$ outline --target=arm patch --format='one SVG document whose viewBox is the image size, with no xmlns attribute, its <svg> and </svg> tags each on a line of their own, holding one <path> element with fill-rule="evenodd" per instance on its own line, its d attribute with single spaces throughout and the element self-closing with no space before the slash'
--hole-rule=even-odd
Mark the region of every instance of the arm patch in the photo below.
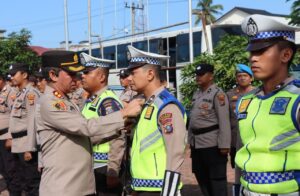
<svg viewBox="0 0 300 196">
<path fill-rule="evenodd" d="M 98 111 L 98 115 L 100 116 L 104 116 L 117 111 L 121 110 L 122 108 L 121 104 L 116 100 L 112 98 L 108 98 L 104 100 L 103 100 L 101 104 L 99 106 Z"/>
</svg>

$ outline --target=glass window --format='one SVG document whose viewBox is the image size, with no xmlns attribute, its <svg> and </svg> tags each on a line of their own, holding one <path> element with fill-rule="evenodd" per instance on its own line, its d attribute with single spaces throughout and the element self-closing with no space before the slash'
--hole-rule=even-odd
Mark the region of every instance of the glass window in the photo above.
<svg viewBox="0 0 300 196">
<path fill-rule="evenodd" d="M 115 60 L 115 46 L 108 46 L 110 47 L 105 47 L 103 50 L 105 60 L 106 59 Z M 113 64 L 112 68 L 116 68 L 116 64 Z"/>
<path fill-rule="evenodd" d="M 159 39 L 153 39 L 149 41 L 150 43 L 150 50 L 149 48 L 150 52 L 154 53 L 158 53 L 159 43 Z"/>
<path fill-rule="evenodd" d="M 148 50 L 147 43 L 147 39 L 146 41 L 134 42 L 133 45 L 135 48 L 142 50 L 147 52 Z"/>
<path fill-rule="evenodd" d="M 200 55 L 201 53 L 201 44 L 202 32 L 194 32 L 193 35 L 193 43 L 194 51 L 193 49 L 194 57 L 195 57 Z"/>
<path fill-rule="evenodd" d="M 130 45 L 129 43 L 127 44 L 117 45 L 117 51 L 118 55 L 117 53 L 118 68 L 124 68 L 128 67 L 127 53 L 128 49 L 127 51 L 127 46 Z"/>
<path fill-rule="evenodd" d="M 214 28 L 212 30 L 212 37 L 213 47 L 215 47 L 222 37 L 227 34 L 234 35 L 241 35 L 243 34 L 241 29 L 240 25 L 236 25 L 232 26 L 226 26 Z"/>
<path fill-rule="evenodd" d="M 92 49 L 92 56 L 95 57 L 99 58 L 100 56 L 100 49 L 98 48 L 94 49 Z"/>
<path fill-rule="evenodd" d="M 189 60 L 189 35 L 187 34 L 180 34 L 182 35 L 177 35 L 177 41 L 176 39 L 177 45 L 177 62 L 188 62 Z"/>
</svg>

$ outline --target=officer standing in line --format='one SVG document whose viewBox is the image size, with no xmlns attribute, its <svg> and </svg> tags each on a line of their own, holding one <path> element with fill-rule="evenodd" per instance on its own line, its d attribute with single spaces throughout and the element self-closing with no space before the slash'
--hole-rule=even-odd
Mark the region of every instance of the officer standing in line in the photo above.
<svg viewBox="0 0 300 196">
<path fill-rule="evenodd" d="M 233 185 L 235 193 L 235 195 L 238 195 L 240 188 L 240 180 L 241 172 L 239 168 L 235 166 L 235 159 L 236 151 L 241 147 L 240 143 L 241 144 L 238 127 L 238 122 L 236 112 L 236 105 L 238 100 L 244 95 L 254 89 L 254 88 L 251 84 L 253 80 L 253 74 L 249 66 L 242 64 L 237 64 L 236 69 L 236 80 L 237 86 L 234 88 L 228 91 L 227 94 L 229 100 L 230 108 L 230 112 L 231 134 L 231 144 L 230 155 L 231 167 L 235 169 L 235 184 Z"/>
<path fill-rule="evenodd" d="M 115 61 L 96 58 L 81 52 L 80 56 L 81 62 L 85 67 L 82 77 L 83 89 L 87 91 L 90 96 L 86 101 L 82 111 L 83 116 L 88 119 L 100 116 L 105 116 L 109 114 L 120 110 L 123 108 L 122 103 L 114 92 L 108 88 L 108 82 L 109 70 L 111 66 Z M 100 142 L 96 135 L 91 138 L 92 144 L 93 144 L 94 162 L 99 163 L 107 163 L 107 167 L 102 167 L 95 170 L 96 189 L 99 194 L 110 195 L 110 194 L 121 195 L 122 191 L 122 187 L 119 178 L 122 160 L 124 155 L 125 147 L 125 136 L 123 132 L 119 137 L 109 141 L 104 141 L 100 137 Z"/>
<path fill-rule="evenodd" d="M 103 139 L 117 135 L 123 129 L 126 118 L 137 116 L 140 112 L 143 101 L 139 100 L 135 100 L 130 103 L 128 107 L 108 115 L 89 119 L 88 120 L 83 117 L 77 105 L 70 101 L 67 95 L 75 85 L 75 81 L 76 73 L 83 70 L 84 66 L 79 63 L 79 59 L 76 53 L 69 51 L 61 51 L 51 50 L 42 54 L 42 65 L 43 73 L 48 82 L 48 84 L 45 91 L 36 107 L 35 119 L 37 131 L 41 141 L 41 148 L 44 168 L 43 169 L 40 187 L 40 195 L 45 196 L 80 196 L 95 195 L 95 180 L 93 171 L 92 148 L 91 143 L 89 138 L 97 135 Z"/>
<path fill-rule="evenodd" d="M 227 183 L 226 170 L 227 156 L 229 152 L 230 146 L 231 135 L 229 115 L 229 105 L 227 97 L 223 90 L 215 85 L 213 79 L 214 67 L 209 64 L 199 64 L 196 68 L 196 80 L 197 84 L 200 88 L 194 93 L 192 103 L 192 108 L 190 113 L 189 132 L 188 140 L 191 147 L 192 170 L 195 175 L 199 185 L 202 191 L 205 196 L 227 196 Z"/>
<path fill-rule="evenodd" d="M 249 37 L 249 42 L 247 49 L 250 53 L 249 59 L 255 79 L 262 81 L 262 85 L 258 88 L 252 91 L 240 99 L 237 105 L 237 115 L 239 122 L 239 126 L 240 134 L 243 146 L 236 154 L 236 163 L 238 167 L 242 169 L 241 185 L 243 186 L 241 195 L 286 196 L 299 196 L 300 174 L 300 133 L 299 122 L 300 82 L 289 76 L 289 68 L 296 52 L 295 37 L 295 32 L 298 28 L 284 24 L 272 17 L 261 15 L 249 15 L 242 23 L 242 29 Z"/>
<path fill-rule="evenodd" d="M 15 171 L 14 165 L 13 162 L 13 156 L 11 152 L 11 149 L 6 147 L 6 141 L 7 139 L 11 139 L 11 136 L 8 131 L 9 124 L 9 120 L 11 109 L 12 106 L 17 93 L 15 89 L 10 86 L 6 81 L 6 76 L 4 75 L 0 72 L 0 172 L 3 176 L 4 179 L 6 183 L 6 187 L 11 194 L 11 196 L 14 189 L 17 189 L 14 177 Z"/>
<path fill-rule="evenodd" d="M 180 190 L 182 186 L 180 179 L 181 174 L 179 172 L 184 160 L 185 142 L 186 135 L 185 114 L 185 110 L 179 101 L 167 91 L 161 83 L 159 74 L 162 64 L 162 60 L 167 60 L 168 56 L 145 52 L 128 45 L 129 53 L 129 65 L 128 70 L 132 73 L 129 77 L 131 88 L 141 94 L 144 94 L 146 98 L 146 103 L 144 107 L 134 131 L 134 135 L 132 143 L 131 156 L 131 165 L 132 187 L 136 195 L 168 195 L 166 196 L 180 195 Z"/>
<path fill-rule="evenodd" d="M 42 73 L 41 67 L 38 72 L 35 72 L 35 74 L 37 81 L 37 85 L 36 85 L 38 90 L 39 90 L 40 93 L 44 93 L 47 83 L 47 82 Z"/>
<path fill-rule="evenodd" d="M 120 100 L 122 101 L 124 105 L 128 104 L 133 98 L 136 94 L 137 96 L 137 92 L 133 91 L 130 87 L 129 81 L 128 76 L 129 78 L 130 72 L 126 69 L 121 69 L 119 75 L 118 73 L 121 86 L 125 88 L 124 89 L 121 94 L 120 96 Z"/>
<path fill-rule="evenodd" d="M 38 195 L 38 192 L 40 180 L 40 175 L 37 170 L 38 164 L 38 158 L 36 150 L 28 141 L 33 137 L 35 133 L 34 126 L 34 111 L 36 102 L 39 98 L 39 94 L 36 89 L 32 86 L 28 80 L 29 74 L 29 67 L 27 64 L 19 63 L 15 63 L 10 66 L 9 73 L 12 77 L 12 83 L 19 88 L 19 91 L 12 107 L 9 123 L 9 131 L 12 137 L 12 141 L 11 152 L 13 153 L 18 169 L 16 178 L 19 178 L 22 184 L 23 188 L 22 188 L 26 195 Z M 22 190 L 14 190 L 14 195 L 21 195 Z"/>
</svg>

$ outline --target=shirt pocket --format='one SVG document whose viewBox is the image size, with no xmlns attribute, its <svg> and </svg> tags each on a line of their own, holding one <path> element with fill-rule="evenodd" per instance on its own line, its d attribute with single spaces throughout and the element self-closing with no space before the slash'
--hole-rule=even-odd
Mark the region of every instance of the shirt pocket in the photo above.
<svg viewBox="0 0 300 196">
<path fill-rule="evenodd" d="M 21 118 L 22 114 L 22 108 L 23 110 L 22 103 L 20 102 L 16 102 L 13 107 L 12 113 L 12 117 Z"/>
</svg>

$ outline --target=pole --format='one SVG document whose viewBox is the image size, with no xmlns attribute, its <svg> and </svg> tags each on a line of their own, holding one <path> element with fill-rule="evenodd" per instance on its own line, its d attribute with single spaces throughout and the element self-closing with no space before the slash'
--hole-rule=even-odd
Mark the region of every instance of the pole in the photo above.
<svg viewBox="0 0 300 196">
<path fill-rule="evenodd" d="M 131 20 L 132 26 L 132 35 L 136 34 L 135 33 L 135 6 L 133 1 L 132 3 L 131 9 L 132 17 L 131 18 L 132 22 Z"/>
<path fill-rule="evenodd" d="M 65 49 L 68 50 L 69 50 L 69 39 L 68 24 L 68 13 L 67 4 L 67 0 L 64 0 L 64 16 L 65 20 L 64 22 L 65 38 Z"/>
<path fill-rule="evenodd" d="M 166 13 L 167 27 L 169 24 L 169 15 L 168 17 L 169 13 L 169 5 L 168 0 L 166 0 L 166 5 L 167 9 Z M 166 76 L 167 82 L 167 87 L 168 89 L 170 85 L 169 84 L 170 80 L 169 82 L 169 69 L 168 69 L 167 68 L 166 74 L 167 78 Z M 169 37 L 167 37 L 167 54 L 169 57 Z M 167 67 L 169 68 L 170 65 L 170 60 L 168 57 L 167 63 Z"/>
<path fill-rule="evenodd" d="M 88 0 L 88 34 L 89 50 L 89 55 L 91 55 L 92 48 L 91 41 L 92 43 L 91 38 L 91 0 Z"/>
<path fill-rule="evenodd" d="M 189 49 L 190 59 L 190 63 L 193 63 L 194 54 L 193 53 L 193 38 L 192 23 L 192 0 L 189 0 L 189 13 L 188 11 L 189 15 Z"/>
</svg>

